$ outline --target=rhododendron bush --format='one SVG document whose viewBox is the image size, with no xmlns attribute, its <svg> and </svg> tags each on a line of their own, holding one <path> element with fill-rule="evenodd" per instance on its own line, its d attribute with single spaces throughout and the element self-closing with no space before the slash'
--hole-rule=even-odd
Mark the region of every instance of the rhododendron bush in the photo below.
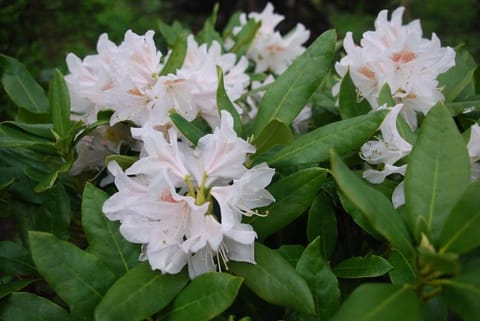
<svg viewBox="0 0 480 321">
<path fill-rule="evenodd" d="M 437 34 L 423 35 L 420 20 L 403 22 L 404 7 L 379 13 L 372 28 L 355 41 L 350 31 L 339 43 L 334 30 L 326 31 L 315 40 L 301 23 L 284 35 L 276 28 L 283 19 L 270 3 L 260 12 L 234 14 L 224 31 L 215 30 L 215 11 L 196 35 L 178 23 L 138 34 L 128 29 L 120 43 L 109 40 L 108 34 L 99 35 L 96 52 L 82 58 L 71 52 L 66 56 L 67 74 L 56 71 L 46 92 L 14 57 L 0 56 L 3 90 L 19 108 L 14 118 L 0 123 L 0 184 L 6 219 L 13 227 L 0 243 L 0 320 L 95 320 L 99 321 L 172 320 L 380 320 L 479 320 L 480 281 L 480 128 L 478 124 L 480 99 L 475 86 L 475 60 L 462 45 L 455 49 L 442 44 Z M 156 36 L 169 45 L 167 51 L 157 48 Z"/>
</svg>

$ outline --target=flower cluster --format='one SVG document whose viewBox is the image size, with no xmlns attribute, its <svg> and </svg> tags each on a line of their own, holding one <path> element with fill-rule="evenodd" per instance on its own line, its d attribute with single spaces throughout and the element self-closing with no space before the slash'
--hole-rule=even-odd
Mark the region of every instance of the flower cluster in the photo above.
<svg viewBox="0 0 480 321">
<path fill-rule="evenodd" d="M 431 39 L 422 38 L 422 29 L 419 20 L 415 20 L 406 25 L 402 24 L 403 7 L 399 7 L 393 12 L 390 22 L 387 17 L 388 11 L 384 10 L 380 12 L 375 22 L 375 31 L 369 31 L 364 33 L 359 46 L 355 45 L 351 32 L 347 33 L 344 40 L 344 47 L 347 54 L 335 66 L 337 73 L 343 78 L 348 71 L 361 96 L 365 98 L 375 110 L 379 107 L 377 102 L 379 93 L 386 82 L 389 86 L 396 103 L 403 103 L 402 115 L 412 128 L 417 128 L 417 119 L 416 112 L 427 113 L 434 104 L 444 99 L 437 82 L 438 75 L 445 72 L 455 64 L 455 51 L 449 47 L 442 47 L 437 36 L 433 33 Z M 339 84 L 334 88 L 334 92 L 338 92 Z"/>
<path fill-rule="evenodd" d="M 226 268 L 229 260 L 255 263 L 253 246 L 256 234 L 250 225 L 242 223 L 242 217 L 259 214 L 252 209 L 270 204 L 274 199 L 265 188 L 271 180 L 275 172 L 264 163 L 248 169 L 244 166 L 248 154 L 256 152 L 254 146 L 237 136 L 233 129 L 233 120 L 229 113 L 222 111 L 220 125 L 212 133 L 201 138 L 195 148 L 179 138 L 175 129 L 171 128 L 166 136 L 162 133 L 150 128 L 140 128 L 132 129 L 133 136 L 144 143 L 142 157 L 124 172 L 115 161 L 109 164 L 109 170 L 115 177 L 115 184 L 118 191 L 105 202 L 103 209 L 108 219 L 121 221 L 120 232 L 129 241 L 143 244 L 141 259 L 148 260 L 153 269 L 157 269 L 165 273 L 177 273 L 187 264 L 191 278 L 211 270 Z"/>
</svg>

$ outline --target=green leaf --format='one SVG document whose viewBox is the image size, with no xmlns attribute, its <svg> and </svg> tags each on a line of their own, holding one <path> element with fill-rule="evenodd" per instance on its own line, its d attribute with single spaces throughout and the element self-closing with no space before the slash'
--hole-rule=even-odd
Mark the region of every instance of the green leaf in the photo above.
<svg viewBox="0 0 480 321">
<path fill-rule="evenodd" d="M 480 260 L 477 259 L 469 264 L 469 266 L 463 269 L 462 273 L 450 279 L 446 279 L 443 281 L 444 285 L 444 295 L 448 306 L 466 321 L 477 321 L 480 314 L 480 306 L 478 303 L 478 299 L 480 296 Z"/>
<path fill-rule="evenodd" d="M 470 161 L 465 143 L 454 122 L 445 106 L 441 102 L 431 109 L 422 124 L 418 138 L 409 157 L 409 162 L 405 177 L 405 195 L 408 221 L 410 230 L 418 241 L 422 232 L 428 235 L 433 245 L 438 245 L 440 234 L 448 215 L 467 187 L 470 182 Z"/>
<path fill-rule="evenodd" d="M 397 248 L 405 255 L 409 257 L 414 253 L 409 234 L 402 220 L 396 213 L 390 200 L 379 191 L 370 186 L 363 180 L 348 169 L 348 168 L 336 154 L 332 151 L 331 160 L 333 174 L 339 188 L 347 199 L 354 205 L 375 230 L 377 232 L 392 243 L 393 247 Z"/>
<path fill-rule="evenodd" d="M 224 85 L 224 79 L 222 70 L 220 66 L 217 66 L 217 70 L 218 84 L 216 95 L 218 111 L 225 110 L 230 113 L 233 119 L 233 127 L 238 136 L 242 136 L 242 129 L 241 118 L 227 94 Z"/>
<path fill-rule="evenodd" d="M 102 211 L 103 203 L 109 196 L 103 191 L 88 183 L 85 187 L 82 199 L 82 225 L 89 244 L 87 251 L 96 256 L 112 271 L 119 277 L 124 274 L 137 264 L 140 251 L 139 245 L 128 242 L 121 235 L 119 231 L 119 223 L 108 220 Z"/>
<path fill-rule="evenodd" d="M 156 313 L 168 305 L 178 293 L 182 290 L 189 280 L 187 273 L 183 272 L 174 275 L 170 274 L 163 274 L 158 271 L 152 271 L 148 263 L 143 263 L 128 272 L 113 284 L 98 305 L 95 311 L 95 319 L 101 321 L 126 321 L 143 320 Z"/>
<path fill-rule="evenodd" d="M 282 122 L 276 119 L 274 119 L 268 124 L 256 139 L 254 139 L 254 143 L 256 147 L 256 154 L 260 154 L 268 150 L 272 147 L 276 145 L 288 145 L 295 139 L 289 126 Z"/>
<path fill-rule="evenodd" d="M 402 321 L 406 320 L 413 321 L 419 321 L 423 320 L 423 314 L 420 302 L 415 292 L 407 286 L 399 286 L 387 284 L 363 284 L 354 290 L 351 295 L 347 298 L 331 321 L 386 321 Z"/>
<path fill-rule="evenodd" d="M 318 320 L 328 320 L 336 311 L 340 303 L 340 291 L 338 285 L 338 281 L 335 275 L 331 270 L 327 260 L 321 255 L 323 244 L 322 246 L 321 237 L 317 237 L 313 242 L 309 244 L 298 261 L 296 268 L 297 272 L 305 279 L 313 294 L 317 313 Z"/>
<path fill-rule="evenodd" d="M 209 45 L 214 41 L 216 41 L 220 43 L 222 43 L 222 39 L 219 33 L 215 30 L 215 26 L 218 13 L 219 9 L 219 3 L 217 2 L 214 6 L 213 11 L 209 18 L 205 20 L 204 26 L 203 27 L 197 35 L 196 38 L 199 43 L 205 43 Z"/>
<path fill-rule="evenodd" d="M 175 74 L 177 70 L 181 68 L 184 62 L 186 56 L 187 50 L 187 33 L 180 33 L 177 37 L 171 53 L 167 61 L 160 72 L 160 76 L 164 76 L 170 74 Z"/>
<path fill-rule="evenodd" d="M 379 94 L 377 102 L 379 106 L 386 104 L 386 107 L 393 107 L 395 104 L 390 88 L 387 82 L 386 82 L 380 91 Z"/>
<path fill-rule="evenodd" d="M 52 119 L 53 125 L 53 129 L 60 137 L 64 139 L 68 137 L 70 133 L 70 98 L 68 88 L 64 79 L 60 71 L 56 70 L 53 77 L 52 81 L 50 82 L 49 93 L 48 97 L 50 105 L 50 111 Z"/>
<path fill-rule="evenodd" d="M 122 155 L 112 154 L 114 155 L 109 155 L 105 157 L 105 164 L 107 164 L 112 161 L 116 161 L 120 166 L 124 170 L 129 167 L 134 163 L 139 160 L 139 157 L 135 156 Z"/>
<path fill-rule="evenodd" d="M 379 256 L 374 255 L 370 255 L 365 257 L 354 257 L 343 261 L 339 263 L 334 267 L 333 271 L 337 277 L 342 278 L 359 278 L 376 277 L 381 276 L 389 272 L 393 267 L 388 261 L 383 258 Z"/>
<path fill-rule="evenodd" d="M 352 218 L 356 224 L 373 237 L 378 240 L 382 239 L 382 235 L 373 227 L 368 216 L 365 215 L 363 211 L 354 204 L 348 197 L 341 193 L 338 195 L 341 203 L 344 209 Z"/>
<path fill-rule="evenodd" d="M 206 134 L 203 130 L 199 128 L 193 123 L 187 120 L 182 116 L 176 112 L 172 112 L 169 116 L 172 121 L 177 128 L 193 145 L 197 144 L 198 140 Z"/>
<path fill-rule="evenodd" d="M 306 248 L 302 245 L 294 244 L 285 244 L 287 245 L 283 245 L 276 249 L 274 251 L 279 254 L 289 263 L 294 267 L 295 267 L 300 257 L 305 249 Z"/>
<path fill-rule="evenodd" d="M 388 257 L 388 262 L 394 267 L 389 273 L 390 279 L 393 284 L 401 285 L 406 284 L 415 284 L 416 280 L 416 274 L 411 262 L 400 252 L 394 249 L 390 253 Z"/>
<path fill-rule="evenodd" d="M 309 168 L 304 170 L 297 172 L 278 181 L 271 185 L 268 189 L 276 201 L 266 209 L 268 213 L 267 217 L 255 217 L 252 224 L 260 239 L 264 238 L 278 231 L 293 221 L 302 214 L 308 208 L 320 189 L 326 178 L 326 170 L 319 168 Z"/>
<path fill-rule="evenodd" d="M 34 279 L 21 279 L 19 280 L 15 280 L 8 282 L 10 283 L 3 284 L 5 283 L 0 284 L 0 299 L 1 299 L 13 292 L 16 292 L 22 289 L 30 284 L 35 281 L 37 281 Z"/>
<path fill-rule="evenodd" d="M 224 311 L 233 303 L 237 295 L 243 280 L 242 278 L 219 272 L 210 272 L 201 275 L 192 280 L 190 284 L 176 297 L 169 311 L 158 320 L 179 321 L 191 321 L 193 316 L 196 321 L 210 320 Z"/>
<path fill-rule="evenodd" d="M 440 88 L 444 88 L 442 92 L 445 98 L 445 101 L 448 102 L 454 101 L 467 86 L 474 80 L 473 76 L 477 66 L 472 56 L 468 52 L 467 50 L 461 49 L 456 52 L 455 62 L 455 66 L 450 69 L 445 73 L 439 75 L 438 79 Z"/>
<path fill-rule="evenodd" d="M 98 302 L 102 299 L 103 295 L 115 280 L 114 274 L 94 256 L 83 251 L 70 243 L 60 240 L 48 233 L 31 231 L 29 234 L 30 245 L 33 260 L 40 274 L 54 290 L 58 296 L 64 300 L 74 312 L 74 314 L 85 316 L 88 320 L 93 318 L 93 311 Z"/>
<path fill-rule="evenodd" d="M 0 306 L 0 319 L 6 321 L 44 321 L 49 320 L 62 321 L 66 321 L 70 320 L 68 313 L 62 308 L 56 304 L 42 297 L 30 293 L 19 292 L 10 295 Z"/>
<path fill-rule="evenodd" d="M 458 259 L 458 255 L 453 253 L 436 253 L 430 250 L 423 248 L 419 245 L 418 252 L 418 261 L 420 266 L 428 266 L 432 270 L 437 272 L 441 272 L 447 274 L 457 274 L 460 269 L 460 265 Z"/>
<path fill-rule="evenodd" d="M 320 252 L 323 257 L 327 259 L 333 255 L 337 240 L 337 222 L 335 209 L 333 207 L 329 198 L 323 194 L 319 194 L 314 200 L 308 212 L 307 231 L 307 241 L 312 242 L 319 236 L 320 247 L 321 251 Z"/>
<path fill-rule="evenodd" d="M 468 110 L 476 111 L 480 111 L 480 100 L 477 99 L 475 100 L 460 101 L 454 102 L 449 102 L 445 104 L 449 110 L 452 114 L 452 116 L 456 116 L 461 114 Z"/>
<path fill-rule="evenodd" d="M 339 112 L 343 120 L 366 114 L 373 109 L 365 98 L 360 97 L 356 87 L 352 80 L 349 71 L 343 78 L 340 85 L 339 98 Z"/>
<path fill-rule="evenodd" d="M 30 134 L 32 134 L 51 141 L 54 142 L 55 138 L 52 132 L 53 126 L 52 128 L 52 124 L 41 124 L 39 123 L 31 124 L 15 121 L 4 121 L 3 123 L 2 121 L 2 126 L 9 126 L 14 127 Z"/>
<path fill-rule="evenodd" d="M 45 176 L 41 179 L 40 178 L 39 184 L 34 188 L 35 192 L 42 192 L 52 188 L 56 182 L 60 174 L 68 172 L 72 166 L 73 162 L 73 160 L 69 160 L 61 165 L 50 173 Z"/>
<path fill-rule="evenodd" d="M 245 263 L 241 262 L 229 262 L 229 269 L 235 274 L 244 277 L 247 287 L 264 300 L 272 304 L 289 307 L 298 311 L 313 314 L 315 314 L 315 303 L 311 292 L 306 282 L 287 261 L 284 260 L 281 256 L 262 244 L 256 242 L 255 247 L 255 256 L 256 264 Z"/>
<path fill-rule="evenodd" d="M 255 124 L 255 136 L 259 135 L 267 124 L 274 119 L 281 121 L 286 124 L 290 124 L 300 112 L 307 103 L 309 99 L 322 82 L 329 69 L 335 51 L 336 35 L 335 30 L 331 30 L 324 33 L 300 56 L 294 61 L 290 67 L 275 80 L 267 90 L 260 104 Z"/>
<path fill-rule="evenodd" d="M 48 101 L 46 97 L 43 89 L 33 78 L 24 66 L 17 60 L 11 57 L 3 55 L 0 55 L 0 64 L 3 70 L 2 82 L 5 90 L 14 103 L 19 107 L 25 109 L 29 112 L 37 114 L 48 113 L 49 109 Z"/>
<path fill-rule="evenodd" d="M 440 249 L 439 253 L 454 252 L 460 254 L 464 254 L 477 247 L 480 246 L 480 239 L 478 236 L 478 232 L 480 229 L 480 181 L 477 181 L 469 186 L 459 201 L 455 206 L 447 218 L 441 234 L 439 243 Z"/>
<path fill-rule="evenodd" d="M 361 146 L 376 132 L 388 111 L 378 111 L 372 113 L 328 124 L 299 137 L 291 144 L 282 149 L 270 159 L 268 163 L 274 167 L 307 164 L 316 164 L 328 160 L 330 148 L 334 148 L 341 155 L 358 151 Z"/>
<path fill-rule="evenodd" d="M 261 21 L 256 21 L 253 19 L 249 19 L 246 24 L 243 25 L 241 29 L 236 36 L 235 43 L 230 52 L 235 53 L 237 56 L 239 58 L 245 55 L 249 49 L 251 44 L 255 38 L 256 35 L 261 25 Z"/>
<path fill-rule="evenodd" d="M 172 25 L 168 25 L 163 22 L 164 21 L 159 20 L 158 23 L 159 30 L 163 38 L 166 42 L 169 47 L 173 48 L 178 38 L 181 34 L 190 33 L 182 24 L 177 21 L 174 21 Z"/>
<path fill-rule="evenodd" d="M 34 274 L 35 268 L 28 252 L 24 247 L 17 243 L 10 241 L 0 241 L 0 275 L 29 275 Z"/>
<path fill-rule="evenodd" d="M 8 124 L 1 123 L 0 126 L 0 147 L 27 148 L 41 152 L 51 154 L 56 154 L 55 144 L 49 140 L 30 133 L 24 130 L 17 127 L 13 127 Z"/>
</svg>

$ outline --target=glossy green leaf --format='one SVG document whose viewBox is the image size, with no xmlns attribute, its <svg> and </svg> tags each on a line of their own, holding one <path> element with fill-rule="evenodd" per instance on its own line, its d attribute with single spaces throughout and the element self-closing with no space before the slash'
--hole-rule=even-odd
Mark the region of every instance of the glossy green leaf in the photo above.
<svg viewBox="0 0 480 321">
<path fill-rule="evenodd" d="M 334 148 L 341 155 L 357 151 L 376 132 L 388 111 L 378 111 L 369 114 L 347 119 L 329 124 L 312 131 L 297 138 L 294 142 L 282 149 L 276 154 L 271 157 L 268 163 L 274 167 L 307 164 L 316 164 L 328 160 L 330 148 Z"/>
<path fill-rule="evenodd" d="M 0 299 L 1 299 L 10 294 L 13 292 L 16 292 L 22 289 L 30 284 L 36 280 L 34 279 L 17 279 L 19 280 L 14 280 L 7 283 L 3 283 L 3 281 L 0 285 Z"/>
<path fill-rule="evenodd" d="M 373 227 L 369 219 L 360 208 L 355 205 L 348 197 L 341 193 L 338 195 L 341 203 L 344 209 L 352 218 L 356 224 L 373 237 L 378 240 L 382 239 L 382 235 Z"/>
<path fill-rule="evenodd" d="M 385 104 L 386 104 L 386 107 L 393 107 L 395 104 L 390 88 L 388 84 L 389 83 L 385 83 L 379 93 L 379 95 L 377 101 L 378 105 L 381 106 Z"/>
<path fill-rule="evenodd" d="M 315 314 L 315 303 L 311 292 L 306 282 L 287 261 L 284 260 L 281 256 L 262 244 L 256 242 L 255 247 L 255 256 L 256 264 L 245 263 L 241 262 L 229 262 L 229 270 L 235 274 L 243 277 L 248 288 L 261 298 L 269 303 L 291 308 L 301 312 Z"/>
<path fill-rule="evenodd" d="M 466 321 L 477 321 L 480 314 L 480 305 L 477 300 L 480 296 L 480 261 L 478 258 L 469 263 L 469 266 L 463 268 L 462 273 L 450 279 L 443 280 L 444 288 L 444 295 L 448 306 Z"/>
<path fill-rule="evenodd" d="M 48 96 L 50 105 L 50 111 L 52 119 L 53 125 L 53 130 L 62 138 L 66 138 L 70 133 L 70 97 L 67 85 L 60 71 L 56 70 L 54 74 L 53 78 L 50 84 Z"/>
<path fill-rule="evenodd" d="M 28 251 L 24 247 L 17 243 L 11 241 L 5 240 L 0 242 L 0 274 L 5 275 L 29 275 L 34 274 L 35 268 L 31 259 Z"/>
<path fill-rule="evenodd" d="M 445 104 L 454 117 L 461 114 L 468 110 L 476 111 L 480 111 L 480 101 L 478 98 L 474 100 L 461 101 L 455 102 L 449 102 Z"/>
<path fill-rule="evenodd" d="M 257 21 L 253 19 L 249 19 L 247 23 L 243 25 L 241 29 L 236 36 L 235 43 L 230 52 L 237 54 L 237 57 L 241 57 L 245 55 L 250 47 L 250 46 L 256 35 L 261 25 L 261 21 Z"/>
<path fill-rule="evenodd" d="M 220 66 L 217 66 L 218 85 L 216 94 L 217 104 L 218 111 L 225 110 L 230 113 L 233 119 L 233 127 L 238 136 L 241 136 L 243 130 L 240 116 L 238 112 L 228 96 L 224 86 L 224 79 L 223 72 Z"/>
<path fill-rule="evenodd" d="M 187 273 L 185 271 L 177 274 L 163 274 L 159 271 L 152 271 L 149 263 L 143 263 L 138 265 L 127 273 L 113 284 L 100 302 L 95 310 L 95 319 L 99 321 L 138 321 L 143 320 L 156 313 L 168 305 L 178 293 L 182 290 L 189 280 Z"/>
<path fill-rule="evenodd" d="M 24 66 L 16 59 L 4 55 L 0 55 L 0 64 L 3 72 L 2 81 L 5 91 L 18 107 L 26 109 L 29 112 L 37 114 L 49 112 L 49 105 L 43 89 L 33 78 Z"/>
<path fill-rule="evenodd" d="M 55 144 L 49 140 L 30 133 L 24 130 L 17 127 L 13 127 L 8 124 L 3 124 L 3 122 L 0 126 L 0 147 L 27 148 L 46 153 L 55 154 L 56 152 Z"/>
<path fill-rule="evenodd" d="M 418 138 L 409 157 L 408 167 L 405 176 L 405 195 L 408 221 L 410 229 L 418 241 L 421 233 L 425 233 L 434 245 L 438 244 L 440 234 L 448 215 L 467 187 L 470 182 L 470 161 L 465 143 L 454 122 L 445 106 L 440 103 L 431 109 L 422 124 Z"/>
<path fill-rule="evenodd" d="M 349 71 L 343 78 L 340 85 L 340 89 L 338 98 L 339 104 L 339 112 L 343 120 L 366 114 L 373 109 L 372 108 L 367 100 L 360 96 L 355 85 L 352 80 Z"/>
<path fill-rule="evenodd" d="M 167 61 L 160 72 L 160 76 L 164 76 L 170 74 L 175 74 L 177 70 L 181 68 L 184 62 L 186 56 L 187 50 L 187 33 L 180 33 L 177 37 L 171 53 Z"/>
<path fill-rule="evenodd" d="M 411 262 L 400 252 L 394 249 L 390 253 L 388 257 L 388 261 L 393 267 L 393 269 L 389 271 L 390 281 L 391 279 L 392 284 L 402 285 L 403 284 L 415 284 L 416 278 L 416 274 Z"/>
<path fill-rule="evenodd" d="M 197 321 L 210 320 L 224 311 L 234 302 L 242 283 L 242 278 L 233 276 L 229 274 L 217 272 L 211 272 L 200 275 L 191 281 L 191 282 L 174 300 L 169 311 L 158 320 L 179 321 L 189 321 L 193 318 Z"/>
<path fill-rule="evenodd" d="M 460 265 L 458 259 L 458 255 L 454 253 L 436 253 L 424 248 L 420 246 L 418 249 L 418 259 L 419 265 L 424 266 L 428 266 L 433 270 L 439 272 L 447 274 L 454 274 L 458 273 L 460 269 Z"/>
<path fill-rule="evenodd" d="M 448 102 L 454 101 L 460 94 L 473 80 L 474 73 L 477 66 L 472 56 L 465 49 L 461 49 L 456 52 L 455 62 L 455 66 L 450 69 L 445 73 L 439 75 L 438 79 L 439 83 L 439 87 L 444 88 L 442 92 L 445 98 L 445 101 Z"/>
<path fill-rule="evenodd" d="M 53 136 L 52 129 L 53 129 L 52 124 L 45 124 L 37 123 L 33 124 L 25 123 L 17 121 L 4 121 L 3 123 L 2 121 L 2 126 L 7 126 L 16 127 L 19 129 L 31 134 L 44 138 L 53 142 L 55 139 L 54 134 Z"/>
<path fill-rule="evenodd" d="M 267 90 L 260 104 L 256 119 L 254 132 L 257 137 L 262 131 L 274 118 L 286 124 L 290 124 L 300 112 L 307 103 L 309 99 L 322 82 L 329 69 L 335 51 L 336 35 L 335 30 L 330 30 L 320 35 L 310 47 L 291 64 L 289 68 L 276 79 Z"/>
<path fill-rule="evenodd" d="M 419 299 L 414 291 L 410 288 L 406 286 L 399 286 L 387 284 L 363 284 L 354 290 L 351 295 L 347 298 L 331 321 L 392 321 L 423 321 L 423 313 Z"/>
<path fill-rule="evenodd" d="M 337 224 L 336 213 L 331 202 L 330 198 L 321 193 L 314 200 L 308 212 L 307 231 L 307 240 L 312 243 L 319 235 L 320 249 L 321 256 L 327 259 L 333 255 L 337 240 Z"/>
<path fill-rule="evenodd" d="M 326 258 L 321 255 L 323 244 L 322 246 L 321 237 L 317 237 L 313 242 L 309 244 L 298 261 L 296 268 L 297 272 L 306 280 L 312 292 L 314 298 L 317 315 L 317 320 L 328 320 L 336 311 L 340 303 L 340 291 L 338 285 L 338 281 L 335 275 L 331 270 Z"/>
<path fill-rule="evenodd" d="M 333 174 L 339 188 L 346 198 L 353 204 L 376 231 L 390 242 L 394 247 L 399 249 L 404 255 L 411 256 L 413 253 L 413 248 L 408 231 L 400 217 L 396 213 L 390 200 L 379 191 L 370 186 L 363 180 L 348 169 L 348 168 L 336 154 L 332 152 L 331 161 Z"/>
<path fill-rule="evenodd" d="M 480 228 L 480 182 L 478 181 L 469 186 L 449 215 L 444 226 L 441 234 L 439 243 L 440 249 L 440 253 L 452 252 L 461 254 L 466 253 L 480 245 L 480 239 L 478 235 Z"/>
<path fill-rule="evenodd" d="M 274 119 L 267 125 L 257 138 L 254 139 L 254 143 L 256 147 L 256 154 L 260 154 L 268 150 L 272 147 L 276 145 L 287 145 L 291 143 L 294 139 L 293 134 L 289 126 L 282 122 L 276 119 Z"/>
<path fill-rule="evenodd" d="M 0 304 L 0 319 L 4 321 L 48 321 L 52 320 L 59 321 L 69 321 L 70 319 L 68 313 L 62 308 L 48 299 L 30 293 L 22 292 L 12 294 Z"/>
<path fill-rule="evenodd" d="M 140 252 L 140 246 L 129 242 L 122 237 L 119 231 L 119 223 L 108 220 L 102 211 L 104 201 L 108 198 L 108 194 L 92 185 L 87 183 L 84 190 L 82 200 L 82 225 L 89 244 L 87 252 L 93 254 L 102 261 L 112 271 L 118 276 L 123 275 L 133 267 L 138 264 L 138 259 Z"/>
<path fill-rule="evenodd" d="M 54 290 L 58 296 L 64 300 L 74 312 L 74 314 L 84 316 L 88 319 L 92 319 L 93 315 L 93 311 L 98 302 L 102 299 L 103 295 L 115 280 L 115 275 L 99 260 L 95 256 L 83 251 L 70 243 L 60 240 L 48 233 L 40 232 L 30 232 L 29 237 L 32 256 L 34 262 L 40 274 Z"/>
<path fill-rule="evenodd" d="M 296 244 L 285 244 L 287 245 L 283 245 L 276 249 L 274 251 L 279 254 L 289 263 L 294 267 L 295 267 L 300 257 L 305 249 L 306 248 L 302 245 Z"/>
<path fill-rule="evenodd" d="M 35 192 L 43 192 L 52 188 L 56 182 L 60 174 L 68 172 L 72 166 L 73 162 L 73 160 L 69 160 L 61 165 L 50 173 L 46 175 L 41 179 L 40 179 L 39 183 L 35 188 Z"/>
<path fill-rule="evenodd" d="M 333 271 L 337 277 L 342 278 L 359 278 L 376 277 L 381 276 L 389 272 L 393 267 L 387 260 L 379 256 L 374 255 L 370 255 L 365 257 L 355 257 L 347 259 L 339 263 L 334 267 Z"/>
<path fill-rule="evenodd" d="M 310 205 L 324 182 L 326 178 L 326 170 L 319 168 L 310 168 L 297 172 L 278 181 L 271 185 L 268 189 L 275 199 L 275 202 L 266 209 L 267 217 L 255 217 L 252 225 L 260 238 L 264 238 L 278 231 L 293 221 L 298 217 L 303 214 Z"/>
<path fill-rule="evenodd" d="M 206 134 L 203 130 L 198 127 L 193 123 L 188 121 L 182 116 L 175 112 L 170 113 L 170 118 L 175 125 L 178 129 L 193 145 L 197 144 L 198 140 Z"/>
</svg>

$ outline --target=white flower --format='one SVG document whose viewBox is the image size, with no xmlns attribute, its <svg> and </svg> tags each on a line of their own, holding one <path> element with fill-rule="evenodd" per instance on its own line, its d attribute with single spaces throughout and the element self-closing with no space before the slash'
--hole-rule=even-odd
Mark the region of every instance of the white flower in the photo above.
<svg viewBox="0 0 480 321">
<path fill-rule="evenodd" d="M 440 41 L 434 33 L 431 39 L 422 38 L 422 29 L 419 20 L 413 21 L 406 25 L 402 24 L 403 7 L 399 7 L 392 14 L 392 19 L 388 21 L 386 9 L 380 12 L 375 22 L 375 31 L 369 31 L 364 33 L 359 46 L 354 45 L 351 33 L 347 33 L 344 44 L 347 55 L 334 65 L 337 72 L 342 78 L 349 69 L 351 77 L 360 94 L 368 100 L 374 110 L 378 107 L 377 101 L 379 92 L 386 82 L 389 86 L 394 99 L 404 104 L 403 115 L 412 128 L 417 127 L 416 112 L 427 114 L 431 107 L 443 99 L 436 79 L 438 75 L 445 72 L 455 64 L 455 51 L 449 47 L 441 47 Z M 338 94 L 338 85 L 333 92 Z"/>
<path fill-rule="evenodd" d="M 297 57 L 306 49 L 302 45 L 309 39 L 310 31 L 306 30 L 303 24 L 298 23 L 296 27 L 286 35 L 282 36 L 275 28 L 284 18 L 284 16 L 274 13 L 274 9 L 272 3 L 268 3 L 261 13 L 252 12 L 248 14 L 248 19 L 253 19 L 262 23 L 247 53 L 247 57 L 255 61 L 255 72 L 262 72 L 270 70 L 277 74 L 282 74 L 293 61 Z M 240 18 L 241 26 L 247 22 L 247 17 L 244 13 Z M 234 33 L 240 32 L 241 27 L 236 27 Z"/>
<path fill-rule="evenodd" d="M 264 163 L 248 170 L 244 165 L 248 154 L 255 151 L 254 147 L 237 136 L 233 128 L 233 119 L 229 113 L 222 111 L 220 126 L 212 133 L 201 138 L 196 147 L 192 147 L 185 141 L 179 140 L 175 129 L 171 128 L 167 133 L 168 137 L 150 127 L 132 129 L 132 135 L 142 140 L 144 145 L 141 158 L 124 172 L 115 162 L 109 163 L 109 169 L 114 176 L 118 191 L 105 202 L 103 209 L 107 217 L 121 222 L 120 232 L 129 241 L 142 244 L 141 260 L 148 260 L 153 269 L 158 269 L 164 273 L 178 273 L 187 263 L 191 279 L 202 273 L 228 267 L 228 261 L 233 260 L 254 263 L 254 241 L 257 235 L 251 226 L 242 222 L 242 216 L 257 214 L 254 208 L 268 206 L 274 199 L 265 188 L 271 181 L 274 171 Z M 215 201 L 219 204 L 220 210 L 214 205 Z"/>
</svg>

